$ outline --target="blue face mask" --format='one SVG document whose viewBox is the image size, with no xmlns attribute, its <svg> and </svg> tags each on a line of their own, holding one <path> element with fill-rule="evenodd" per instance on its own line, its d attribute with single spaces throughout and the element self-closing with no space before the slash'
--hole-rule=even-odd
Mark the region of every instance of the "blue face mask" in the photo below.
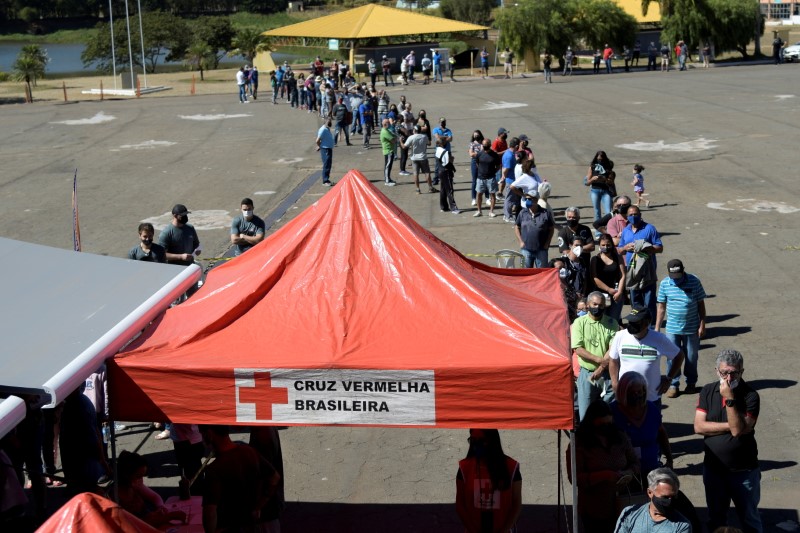
<svg viewBox="0 0 800 533">
<path fill-rule="evenodd" d="M 581 310 L 577 312 L 577 316 L 579 317 L 584 316 L 588 313 L 587 312 L 586 310 Z"/>
<path fill-rule="evenodd" d="M 638 224 L 641 220 L 641 216 L 639 215 L 632 215 L 627 217 L 628 222 L 633 225 L 634 225 Z"/>
<path fill-rule="evenodd" d="M 525 207 L 529 209 L 533 206 L 533 200 L 529 199 L 526 199 L 525 202 Z"/>
</svg>

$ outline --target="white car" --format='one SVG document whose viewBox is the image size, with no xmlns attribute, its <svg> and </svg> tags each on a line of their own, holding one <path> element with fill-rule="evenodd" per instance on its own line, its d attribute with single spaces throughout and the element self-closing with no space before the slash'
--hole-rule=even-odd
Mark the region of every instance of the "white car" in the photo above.
<svg viewBox="0 0 800 533">
<path fill-rule="evenodd" d="M 800 59 L 800 42 L 793 44 L 784 48 L 783 53 L 783 59 L 786 61 L 794 61 Z"/>
</svg>

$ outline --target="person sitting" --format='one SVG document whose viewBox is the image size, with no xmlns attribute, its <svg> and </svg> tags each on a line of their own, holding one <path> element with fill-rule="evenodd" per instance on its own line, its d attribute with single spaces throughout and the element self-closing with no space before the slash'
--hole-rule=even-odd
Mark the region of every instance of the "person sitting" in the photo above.
<svg viewBox="0 0 800 533">
<path fill-rule="evenodd" d="M 571 470 L 571 461 L 567 460 L 569 480 L 573 483 L 577 483 L 578 493 L 578 511 L 585 533 L 609 533 L 613 530 L 617 517 L 615 511 L 615 501 L 617 490 L 627 485 L 640 472 L 639 461 L 627 436 L 614 425 L 611 409 L 607 403 L 602 400 L 596 400 L 589 405 L 576 433 L 576 472 L 574 476 Z M 568 446 L 566 458 L 570 457 L 570 450 Z"/>
<path fill-rule="evenodd" d="M 456 481 L 457 492 L 456 501 L 456 510 L 466 530 L 471 533 L 481 533 L 506 532 L 513 529 L 521 511 L 521 490 L 522 480 L 518 462 L 504 454 L 498 430 L 494 429 L 470 429 L 469 450 L 466 458 L 460 461 Z"/>
<path fill-rule="evenodd" d="M 616 398 L 610 405 L 615 425 L 628 436 L 635 451 L 640 459 L 642 479 L 646 477 L 649 472 L 661 466 L 659 459 L 662 452 L 666 459 L 665 467 L 672 468 L 673 462 L 668 436 L 662 422 L 661 410 L 656 402 L 647 401 L 647 383 L 643 375 L 632 370 L 621 377 L 618 384 Z"/>
<path fill-rule="evenodd" d="M 168 511 L 164 505 L 162 498 L 154 491 L 144 484 L 143 479 L 147 473 L 147 464 L 144 458 L 137 453 L 122 451 L 117 459 L 118 482 L 118 503 L 124 509 L 154 527 L 158 527 L 174 520 L 178 520 L 182 522 L 186 521 L 186 514 L 181 511 Z"/>
</svg>

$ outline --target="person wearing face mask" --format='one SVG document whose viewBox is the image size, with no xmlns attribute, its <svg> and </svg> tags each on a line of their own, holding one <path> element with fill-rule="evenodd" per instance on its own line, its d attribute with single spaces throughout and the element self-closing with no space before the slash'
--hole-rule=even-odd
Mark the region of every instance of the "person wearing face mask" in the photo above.
<svg viewBox="0 0 800 533">
<path fill-rule="evenodd" d="M 698 278 L 692 274 L 686 273 L 682 260 L 672 258 L 667 265 L 668 275 L 659 284 L 655 330 L 660 331 L 662 322 L 666 317 L 666 336 L 687 353 L 683 371 L 686 381 L 686 393 L 696 393 L 697 371 L 700 339 L 705 336 L 705 326 L 706 312 L 704 300 L 706 296 L 702 284 Z M 678 377 L 667 392 L 667 397 L 676 397 L 679 392 L 680 382 Z"/>
<path fill-rule="evenodd" d="M 154 228 L 152 224 L 148 223 L 141 223 L 138 227 L 138 231 L 140 242 L 129 251 L 128 258 L 133 260 L 164 263 L 167 261 L 166 256 L 166 250 L 160 245 L 153 242 L 154 232 Z"/>
<path fill-rule="evenodd" d="M 588 279 L 588 254 L 583 254 L 583 247 L 584 241 L 582 237 L 576 235 L 573 238 L 571 247 L 566 249 L 566 253 L 561 257 L 568 272 L 566 283 L 570 285 L 580 298 L 589 292 Z"/>
<path fill-rule="evenodd" d="M 234 255 L 238 256 L 245 252 L 263 240 L 265 233 L 265 222 L 259 217 L 254 214 L 254 206 L 253 201 L 249 198 L 244 198 L 241 202 L 241 214 L 233 219 L 231 226 L 231 243 L 235 246 Z"/>
<path fill-rule="evenodd" d="M 581 216 L 579 208 L 572 206 L 565 209 L 566 225 L 559 230 L 557 243 L 559 251 L 563 253 L 574 246 L 573 242 L 576 236 L 582 238 L 582 249 L 581 256 L 584 252 L 587 254 L 585 258 L 586 265 L 588 268 L 588 254 L 594 250 L 595 246 L 591 230 L 586 225 L 580 224 Z"/>
<path fill-rule="evenodd" d="M 689 520 L 676 508 L 679 498 L 679 481 L 676 474 L 670 468 L 659 468 L 650 472 L 647 477 L 648 486 L 647 492 L 650 502 L 643 505 L 626 507 L 619 516 L 614 533 L 634 533 L 647 532 L 670 533 L 690 533 L 694 530 Z"/>
<path fill-rule="evenodd" d="M 618 329 L 618 325 L 616 321 L 605 313 L 604 295 L 596 290 L 587 296 L 587 315 L 578 317 L 571 326 L 571 347 L 578 360 L 580 368 L 577 383 L 579 419 L 582 420 L 590 403 L 600 398 L 609 396 L 611 391 L 610 377 L 607 370 L 609 361 L 605 356 L 612 340 Z"/>
<path fill-rule="evenodd" d="M 555 269 L 558 273 L 560 285 L 567 305 L 568 315 L 571 323 L 578 317 L 578 303 L 580 299 L 575 291 L 569 283 L 570 269 L 566 266 L 568 259 L 564 257 L 557 257 L 549 261 L 548 267 Z"/>
<path fill-rule="evenodd" d="M 662 416 L 660 407 L 657 403 L 647 401 L 647 383 L 643 375 L 637 372 L 632 371 L 626 373 L 620 378 L 617 388 L 617 395 L 610 405 L 615 425 L 628 436 L 641 465 L 641 474 L 644 478 L 651 471 L 661 466 L 659 461 L 661 454 L 665 456 L 665 466 L 672 469 L 673 461 L 668 435 L 662 424 Z"/>
<path fill-rule="evenodd" d="M 460 461 L 456 479 L 456 511 L 466 531 L 470 533 L 504 533 L 513 531 L 522 508 L 521 497 L 522 480 L 519 462 L 504 454 L 498 430 L 494 429 L 470 429 L 469 448 L 466 458 Z"/>
<path fill-rule="evenodd" d="M 524 207 L 517 215 L 514 228 L 516 236 L 520 244 L 520 250 L 524 258 L 524 268 L 545 268 L 548 261 L 547 254 L 553 236 L 555 225 L 551 215 L 547 210 L 541 208 L 537 201 L 538 193 L 536 189 L 529 189 L 524 196 Z"/>
<path fill-rule="evenodd" d="M 678 375 L 685 356 L 683 352 L 663 334 L 649 329 L 651 316 L 647 308 L 640 306 L 633 306 L 630 313 L 622 319 L 627 323 L 624 329 L 617 332 L 609 349 L 609 372 L 615 392 L 617 392 L 620 377 L 632 371 L 642 374 L 647 382 L 647 401 L 660 402 L 660 397 L 668 388 L 672 380 Z M 661 375 L 661 357 L 665 357 L 668 361 L 672 361 L 672 366 L 667 375 Z"/>
<path fill-rule="evenodd" d="M 628 224 L 622 232 L 617 249 L 620 254 L 625 253 L 625 261 L 628 268 L 628 287 L 630 290 L 631 304 L 646 306 L 650 312 L 651 317 L 656 316 L 657 264 L 656 254 L 663 253 L 663 245 L 658 230 L 651 224 L 643 220 L 638 206 L 633 205 L 628 208 Z M 641 274 L 642 281 L 638 282 L 632 271 L 634 253 L 638 256 L 636 261 L 646 261 L 641 265 L 644 269 Z M 635 281 L 637 285 L 635 289 L 630 287 Z"/>
<path fill-rule="evenodd" d="M 612 415 L 608 404 L 602 400 L 596 400 L 589 405 L 575 435 L 576 455 L 576 471 L 572 473 L 570 457 L 571 448 L 567 447 L 567 471 L 570 482 L 578 486 L 578 513 L 583 526 L 581 530 L 586 533 L 610 533 L 613 529 L 617 516 L 615 509 L 615 499 L 617 490 L 622 489 L 639 473 L 639 462 L 626 435 L 614 425 Z"/>
<path fill-rule="evenodd" d="M 760 411 L 760 396 L 742 377 L 744 366 L 742 354 L 735 350 L 725 349 L 716 358 L 717 380 L 704 386 L 700 393 L 694 420 L 694 432 L 704 436 L 703 479 L 709 518 L 709 531 L 727 524 L 728 511 L 732 500 L 745 533 L 762 532 L 763 528 L 758 510 L 761 473 L 759 466 L 757 445 L 754 430 Z"/>
<path fill-rule="evenodd" d="M 159 237 L 159 243 L 166 251 L 166 263 L 187 266 L 193 264 L 195 255 L 201 255 L 200 242 L 194 227 L 188 223 L 190 211 L 182 204 L 176 204 L 172 210 L 172 223 L 162 230 Z"/>
<path fill-rule="evenodd" d="M 607 234 L 602 233 L 599 240 L 599 253 L 591 258 L 589 267 L 590 275 L 590 280 L 594 287 L 608 295 L 611 301 L 608 314 L 619 323 L 624 302 L 624 292 L 626 273 L 624 264 L 618 254 L 611 237 Z"/>
<path fill-rule="evenodd" d="M 625 195 L 621 195 L 614 198 L 614 209 L 611 218 L 605 222 L 606 228 L 606 232 L 612 237 L 615 247 L 619 243 L 622 232 L 628 224 L 627 216 L 627 212 L 632 202 L 631 198 Z"/>
</svg>

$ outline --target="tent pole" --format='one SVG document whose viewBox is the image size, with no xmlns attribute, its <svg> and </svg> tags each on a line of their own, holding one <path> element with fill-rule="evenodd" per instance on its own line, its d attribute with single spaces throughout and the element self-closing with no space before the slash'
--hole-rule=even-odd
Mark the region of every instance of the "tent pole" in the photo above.
<svg viewBox="0 0 800 533">
<path fill-rule="evenodd" d="M 360 82 L 360 77 L 357 72 L 356 66 L 354 61 L 355 55 L 355 49 L 356 41 L 357 40 L 353 39 L 350 44 L 349 61 L 349 66 L 353 73 L 355 78 L 357 75 Z"/>
<path fill-rule="evenodd" d="M 108 420 L 110 437 L 109 437 L 111 448 L 112 471 L 113 487 L 113 492 L 112 496 L 114 501 L 118 503 L 119 502 L 118 491 L 118 471 L 117 466 L 115 425 L 114 421 Z"/>
<path fill-rule="evenodd" d="M 561 430 L 557 430 L 557 500 L 556 517 L 557 533 L 561 533 L 561 521 L 560 523 L 561 505 L 562 476 L 560 459 L 561 457 L 561 449 L 562 439 Z"/>
<path fill-rule="evenodd" d="M 570 458 L 573 475 L 572 491 L 573 495 L 572 509 L 573 527 L 573 531 L 576 533 L 580 532 L 578 513 L 577 465 L 576 462 L 576 450 L 575 431 L 570 429 Z"/>
</svg>

